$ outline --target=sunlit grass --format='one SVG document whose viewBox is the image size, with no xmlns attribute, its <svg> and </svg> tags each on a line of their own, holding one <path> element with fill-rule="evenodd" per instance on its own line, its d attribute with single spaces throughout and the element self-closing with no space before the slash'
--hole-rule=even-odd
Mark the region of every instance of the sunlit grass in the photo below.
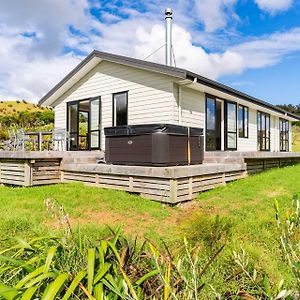
<svg viewBox="0 0 300 300">
<path fill-rule="evenodd" d="M 279 169 L 275 169 L 231 183 L 225 186 L 200 194 L 196 202 L 185 204 L 179 207 L 171 207 L 124 192 L 85 186 L 81 184 L 66 184 L 26 188 L 0 187 L 0 204 L 2 208 L 0 222 L 0 246 L 4 247 L 11 243 L 11 238 L 57 234 L 61 232 L 58 223 L 51 218 L 44 205 L 44 200 L 50 198 L 59 202 L 70 216 L 71 223 L 74 228 L 80 227 L 82 234 L 86 235 L 91 239 L 99 239 L 108 234 L 108 226 L 115 227 L 121 224 L 125 234 L 130 237 L 146 238 L 160 245 L 163 238 L 172 249 L 181 241 L 185 234 L 191 241 L 202 245 L 203 253 L 209 252 L 216 244 L 227 243 L 219 262 L 211 269 L 217 272 L 216 282 L 220 282 L 221 287 L 233 250 L 237 250 L 243 247 L 249 254 L 257 268 L 265 270 L 274 283 L 283 278 L 288 282 L 294 280 L 283 258 L 279 245 L 279 234 L 276 224 L 274 206 L 275 199 L 277 199 L 282 210 L 288 210 L 291 206 L 292 196 L 296 194 L 300 195 L 300 165 Z M 221 217 L 219 224 L 216 225 L 216 215 Z"/>
</svg>

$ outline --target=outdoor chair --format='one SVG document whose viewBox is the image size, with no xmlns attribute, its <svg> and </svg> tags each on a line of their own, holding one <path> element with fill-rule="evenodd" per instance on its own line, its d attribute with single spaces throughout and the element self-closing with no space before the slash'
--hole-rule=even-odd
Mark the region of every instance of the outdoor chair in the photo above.
<svg viewBox="0 0 300 300">
<path fill-rule="evenodd" d="M 33 151 L 34 150 L 36 150 L 36 146 L 37 138 L 31 138 L 30 136 L 26 135 L 23 129 L 18 129 L 16 133 L 16 145 L 15 149 L 25 151 L 26 147 L 26 143 L 28 143 L 32 144 Z M 27 150 L 31 150 L 31 147 L 30 149 Z"/>
<path fill-rule="evenodd" d="M 9 139 L 10 147 L 12 147 L 12 150 L 16 150 L 16 132 L 13 128 L 9 128 L 8 131 L 9 135 Z"/>
<path fill-rule="evenodd" d="M 69 133 L 63 128 L 55 128 L 52 132 L 52 139 L 50 140 L 52 143 L 52 150 L 59 151 L 65 151 L 66 149 L 67 144 L 69 141 Z"/>
</svg>

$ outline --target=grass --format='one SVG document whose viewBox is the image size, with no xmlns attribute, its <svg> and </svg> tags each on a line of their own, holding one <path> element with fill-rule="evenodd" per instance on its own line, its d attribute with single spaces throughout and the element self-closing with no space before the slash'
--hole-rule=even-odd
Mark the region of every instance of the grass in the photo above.
<svg viewBox="0 0 300 300">
<path fill-rule="evenodd" d="M 293 129 L 293 145 L 293 149 L 292 147 L 293 152 L 300 152 L 300 127 L 298 126 L 294 126 Z"/>
<path fill-rule="evenodd" d="M 162 238 L 176 250 L 175 244 L 182 240 L 183 236 L 187 236 L 191 241 L 202 245 L 203 254 L 209 252 L 214 246 L 227 243 L 222 255 L 222 259 L 214 269 L 220 277 L 220 286 L 222 286 L 222 279 L 226 274 L 226 269 L 232 261 L 231 256 L 233 250 L 239 250 L 242 246 L 249 255 L 256 268 L 263 270 L 267 273 L 273 282 L 278 282 L 283 277 L 289 284 L 293 279 L 289 269 L 283 259 L 278 240 L 279 234 L 276 225 L 274 206 L 275 198 L 279 203 L 281 209 L 285 210 L 291 208 L 291 197 L 296 194 L 300 195 L 300 165 L 271 170 L 270 171 L 231 183 L 224 187 L 217 188 L 208 192 L 200 194 L 197 200 L 177 207 L 170 207 L 123 192 L 108 190 L 85 186 L 81 184 L 69 184 L 27 188 L 0 187 L 0 203 L 2 210 L 0 221 L 0 246 L 7 246 L 12 238 L 34 236 L 44 234 L 57 234 L 60 230 L 59 224 L 50 217 L 44 206 L 44 200 L 48 198 L 55 199 L 64 206 L 69 215 L 72 226 L 80 225 L 81 232 L 88 235 L 92 239 L 100 239 L 108 232 L 107 225 L 114 227 L 121 224 L 126 235 L 144 237 L 160 245 Z"/>
</svg>

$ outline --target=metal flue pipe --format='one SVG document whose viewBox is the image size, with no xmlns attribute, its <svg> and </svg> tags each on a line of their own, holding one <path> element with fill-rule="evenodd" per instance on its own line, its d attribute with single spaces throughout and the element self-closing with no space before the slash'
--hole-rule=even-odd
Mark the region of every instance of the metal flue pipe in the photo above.
<svg viewBox="0 0 300 300">
<path fill-rule="evenodd" d="M 166 65 L 171 66 L 172 66 L 172 26 L 173 12 L 171 8 L 166 8 L 168 9 L 165 9 L 166 30 Z"/>
</svg>

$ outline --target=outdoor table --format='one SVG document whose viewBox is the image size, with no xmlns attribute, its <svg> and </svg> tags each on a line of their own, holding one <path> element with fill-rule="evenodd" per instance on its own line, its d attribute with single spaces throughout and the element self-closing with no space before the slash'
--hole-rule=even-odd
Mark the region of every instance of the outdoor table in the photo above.
<svg viewBox="0 0 300 300">
<path fill-rule="evenodd" d="M 39 151 L 42 151 L 42 147 L 43 137 L 45 135 L 52 135 L 52 131 L 37 131 L 35 132 L 25 132 L 24 134 L 28 136 L 32 136 L 33 135 L 37 136 L 38 146 Z"/>
</svg>

